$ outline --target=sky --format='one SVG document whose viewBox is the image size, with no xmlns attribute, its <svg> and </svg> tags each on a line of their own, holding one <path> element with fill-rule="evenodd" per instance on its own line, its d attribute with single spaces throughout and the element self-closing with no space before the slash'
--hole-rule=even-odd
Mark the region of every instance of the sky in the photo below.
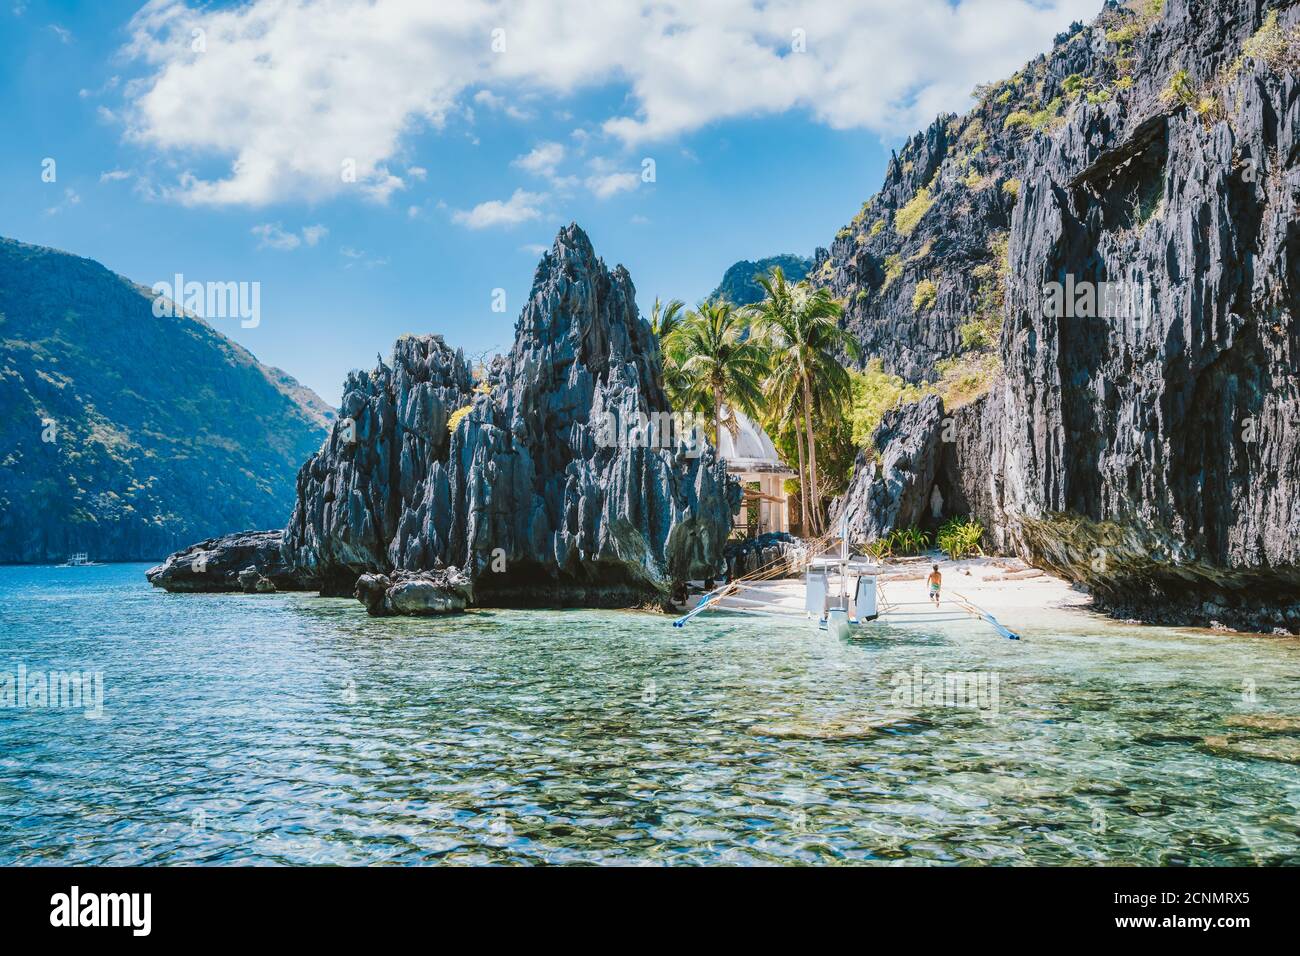
<svg viewBox="0 0 1300 956">
<path fill-rule="evenodd" d="M 439 333 L 473 358 L 508 349 L 538 258 L 564 224 L 578 221 L 608 265 L 627 266 L 646 314 L 656 297 L 701 301 L 733 262 L 825 247 L 880 185 L 891 152 L 941 112 L 966 110 L 974 84 L 1009 76 L 1071 23 L 1099 13 L 1101 0 L 346 0 L 133 0 L 0 0 L 0 235 L 89 257 L 145 286 L 172 280 L 259 283 L 259 322 L 212 317 L 213 326 L 336 404 L 349 369 L 372 366 L 402 333 Z"/>
</svg>

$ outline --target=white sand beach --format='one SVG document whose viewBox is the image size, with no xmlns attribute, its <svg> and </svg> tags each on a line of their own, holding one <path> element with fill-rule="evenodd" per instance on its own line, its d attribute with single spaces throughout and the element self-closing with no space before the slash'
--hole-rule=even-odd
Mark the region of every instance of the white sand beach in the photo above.
<svg viewBox="0 0 1300 956">
<path fill-rule="evenodd" d="M 955 600 L 963 598 L 984 609 L 1011 629 L 1060 625 L 1064 618 L 1081 623 L 1119 623 L 1093 610 L 1091 598 L 1065 580 L 1031 566 L 1016 558 L 994 557 L 974 557 L 954 561 L 936 552 L 925 555 L 892 559 L 882 564 L 878 582 L 883 601 L 908 609 L 909 617 L 924 611 L 928 596 L 926 581 L 932 565 L 937 564 L 942 576 L 941 611 L 959 613 Z M 802 576 L 764 582 L 746 593 L 763 602 L 797 615 L 803 611 L 804 587 Z M 693 596 L 691 607 L 698 603 L 699 596 Z"/>
</svg>

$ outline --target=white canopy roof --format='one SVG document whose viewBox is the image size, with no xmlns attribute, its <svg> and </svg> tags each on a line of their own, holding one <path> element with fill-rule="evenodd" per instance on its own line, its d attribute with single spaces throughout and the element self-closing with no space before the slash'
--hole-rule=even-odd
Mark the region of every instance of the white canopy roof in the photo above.
<svg viewBox="0 0 1300 956">
<path fill-rule="evenodd" d="M 764 472 L 794 475 L 794 471 L 786 466 L 780 459 L 772 441 L 762 428 L 742 413 L 729 408 L 724 410 L 724 423 L 719 436 L 719 456 L 726 461 L 728 471 L 732 473 Z M 735 438 L 727 426 L 725 419 L 734 415 L 737 428 Z"/>
</svg>

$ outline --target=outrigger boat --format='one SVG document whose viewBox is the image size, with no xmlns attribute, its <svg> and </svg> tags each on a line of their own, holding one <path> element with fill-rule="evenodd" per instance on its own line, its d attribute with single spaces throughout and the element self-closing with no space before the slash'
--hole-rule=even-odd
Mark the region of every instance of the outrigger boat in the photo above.
<svg viewBox="0 0 1300 956">
<path fill-rule="evenodd" d="M 88 552 L 78 552 L 70 556 L 60 567 L 88 567 L 99 566 L 99 563 L 88 560 Z"/>
<path fill-rule="evenodd" d="M 937 605 L 930 601 L 888 602 L 878 579 L 883 568 L 864 557 L 851 555 L 846 522 L 842 522 L 838 554 L 816 554 L 835 539 L 829 536 L 812 543 L 802 565 L 804 576 L 803 608 L 786 600 L 787 596 L 773 591 L 770 583 L 787 572 L 782 560 L 709 591 L 690 611 L 672 623 L 680 628 L 707 611 L 727 611 L 815 621 L 818 628 L 843 639 L 881 619 L 907 624 L 934 623 L 973 617 L 990 626 L 1005 639 L 1019 640 L 1019 636 L 1002 625 L 994 616 L 959 593 L 949 591 L 954 597 Z M 909 610 L 924 605 L 925 610 Z"/>
</svg>

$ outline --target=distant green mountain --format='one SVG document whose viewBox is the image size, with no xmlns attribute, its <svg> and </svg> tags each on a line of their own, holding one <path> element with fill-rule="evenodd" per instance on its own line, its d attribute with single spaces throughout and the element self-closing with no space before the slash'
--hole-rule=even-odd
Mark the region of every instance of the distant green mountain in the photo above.
<svg viewBox="0 0 1300 956">
<path fill-rule="evenodd" d="M 334 414 L 319 397 L 280 370 L 261 365 L 251 354 L 196 317 L 155 317 L 152 293 L 93 261 L 50 249 L 0 238 L 0 450 L 0 562 L 49 562 L 83 550 L 94 560 L 153 560 L 193 541 L 239 528 L 276 528 L 284 526 L 294 506 L 296 469 L 321 445 Z"/>
<path fill-rule="evenodd" d="M 780 266 L 789 280 L 794 281 L 802 280 L 812 268 L 814 260 L 790 254 L 785 254 L 754 261 L 742 260 L 728 268 L 720 284 L 710 295 L 710 299 L 724 298 L 738 306 L 748 305 L 761 301 L 763 297 L 762 289 L 752 280 L 755 275 L 766 273 L 774 266 Z"/>
</svg>

